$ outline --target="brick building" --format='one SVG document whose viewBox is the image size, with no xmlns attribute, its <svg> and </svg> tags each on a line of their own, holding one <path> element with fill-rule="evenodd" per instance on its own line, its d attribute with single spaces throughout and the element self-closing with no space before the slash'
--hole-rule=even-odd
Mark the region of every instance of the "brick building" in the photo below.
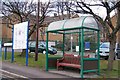
<svg viewBox="0 0 120 80">
<path fill-rule="evenodd" d="M 2 18 L 2 40 L 3 42 L 7 42 L 12 41 L 12 28 L 11 30 L 12 26 L 14 25 L 11 25 L 9 20 L 7 20 L 3 15 Z M 60 17 L 62 16 L 58 16 L 56 15 L 52 17 L 47 16 L 45 19 L 43 24 L 44 24 L 42 28 L 39 28 L 39 40 L 44 40 L 42 39 L 46 40 L 46 33 L 47 27 L 49 24 L 49 23 L 60 20 L 61 18 Z M 54 32 L 52 35 L 52 32 L 49 36 L 49 40 L 54 41 L 56 40 L 61 41 L 62 39 L 62 35 L 58 34 L 56 35 Z M 14 18 L 13 24 L 14 23 L 15 24 L 19 23 L 17 19 L 19 19 L 14 15 L 10 15 L 10 17 Z M 36 40 L 36 32 L 34 32 L 31 36 L 29 40 Z M 36 22 L 34 20 L 30 20 L 30 24 L 32 24 Z M 67 19 L 69 17 L 66 15 L 64 15 L 64 19 Z M 34 15 L 30 16 L 31 17 L 35 19 L 36 19 L 36 16 L 32 16 Z M 75 17 L 79 17 L 77 14 Z M 11 28 L 9 28 L 10 26 Z"/>
<path fill-rule="evenodd" d="M 115 27 L 116 25 L 116 21 L 117 15 L 115 15 L 111 17 L 112 22 Z M 120 30 L 119 30 L 116 35 L 117 36 L 117 40 L 115 41 L 120 42 Z"/>
</svg>

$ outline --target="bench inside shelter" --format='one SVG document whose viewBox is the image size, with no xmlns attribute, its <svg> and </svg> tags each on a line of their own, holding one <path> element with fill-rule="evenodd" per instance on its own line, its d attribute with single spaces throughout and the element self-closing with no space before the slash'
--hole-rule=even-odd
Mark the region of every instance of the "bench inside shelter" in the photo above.
<svg viewBox="0 0 120 80">
<path fill-rule="evenodd" d="M 75 68 L 80 69 L 81 65 L 80 64 L 80 55 L 68 54 L 64 54 L 63 58 L 57 60 L 57 68 L 59 71 L 59 67 L 65 67 L 63 66 L 67 67 L 71 67 Z M 85 58 L 89 58 L 89 55 L 85 56 L 83 57 Z"/>
</svg>

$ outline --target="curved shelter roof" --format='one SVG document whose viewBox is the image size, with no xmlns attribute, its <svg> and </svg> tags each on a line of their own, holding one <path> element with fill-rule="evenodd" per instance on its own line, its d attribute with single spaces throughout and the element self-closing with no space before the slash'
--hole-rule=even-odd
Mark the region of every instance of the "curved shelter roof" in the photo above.
<svg viewBox="0 0 120 80">
<path fill-rule="evenodd" d="M 47 32 L 48 31 L 63 31 L 68 29 L 73 30 L 71 29 L 85 28 L 99 30 L 98 22 L 91 16 L 82 16 L 82 17 L 70 19 L 64 20 L 53 22 L 49 24 Z"/>
</svg>

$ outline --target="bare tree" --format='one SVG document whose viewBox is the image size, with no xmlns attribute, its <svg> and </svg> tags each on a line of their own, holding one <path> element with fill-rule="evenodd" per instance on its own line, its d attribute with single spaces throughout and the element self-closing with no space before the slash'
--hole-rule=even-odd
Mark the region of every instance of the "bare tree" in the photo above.
<svg viewBox="0 0 120 80">
<path fill-rule="evenodd" d="M 72 6 L 71 2 L 64 2 L 64 0 L 56 0 L 52 2 L 51 3 L 50 8 L 54 10 L 51 11 L 54 12 L 54 15 L 59 17 L 60 20 L 64 20 L 65 18 L 70 19 L 73 12 L 72 13 L 68 7 L 66 7 L 66 5 L 71 6 Z"/>
<path fill-rule="evenodd" d="M 13 24 L 29 20 L 30 21 L 29 32 L 28 38 L 30 38 L 31 35 L 35 32 L 36 28 L 36 17 L 35 17 L 37 5 L 33 1 L 29 2 L 30 1 L 22 2 L 19 0 L 14 0 L 14 2 L 13 2 L 10 0 L 5 0 L 4 2 L 3 0 L 2 14 L 9 20 L 9 24 L 13 25 Z M 42 3 L 41 2 L 42 6 L 40 6 L 41 11 L 41 15 L 39 19 L 39 25 L 38 29 L 39 28 L 43 27 L 44 24 L 43 23 L 46 16 L 49 11 L 47 11 L 47 10 L 49 6 L 50 2 L 45 2 L 47 3 Z M 24 57 L 25 50 L 23 50 L 21 56 L 23 55 Z M 12 29 L 12 27 L 10 26 L 8 27 Z"/>
<path fill-rule="evenodd" d="M 112 70 L 113 68 L 113 61 L 115 56 L 114 52 L 116 40 L 116 34 L 120 29 L 120 21 L 119 23 L 120 19 L 120 1 L 114 1 L 112 2 L 108 0 L 105 1 L 107 2 L 105 2 L 101 0 L 99 2 L 97 1 L 92 0 L 90 1 L 94 1 L 94 5 L 93 3 L 91 4 L 84 0 L 79 0 L 81 1 L 76 1 L 75 6 L 76 4 L 76 8 L 74 8 L 74 9 L 68 6 L 67 6 L 70 10 L 75 12 L 78 13 L 90 14 L 94 16 L 93 17 L 101 23 L 103 27 L 106 32 L 107 38 L 110 43 L 110 50 L 108 64 L 108 70 Z M 106 14 L 108 14 L 104 17 L 106 18 L 104 19 L 95 13 L 91 7 L 92 5 L 92 7 L 95 6 L 95 7 L 98 6 L 102 7 L 106 9 Z M 117 19 L 116 26 L 113 26 L 113 24 L 111 20 L 110 13 L 115 10 L 116 10 L 117 10 Z"/>
</svg>

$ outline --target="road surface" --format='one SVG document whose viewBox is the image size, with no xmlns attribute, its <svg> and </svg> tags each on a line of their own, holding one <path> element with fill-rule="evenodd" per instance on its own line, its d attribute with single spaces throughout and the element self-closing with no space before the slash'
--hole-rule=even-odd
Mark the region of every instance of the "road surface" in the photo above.
<svg viewBox="0 0 120 80">
<path fill-rule="evenodd" d="M 19 66 L 19 65 L 7 62 L 3 62 L 2 65 L 2 69 L 0 69 L 0 72 L 2 72 L 3 79 L 4 77 L 7 78 L 27 78 L 33 80 L 35 80 L 31 78 L 70 78 L 70 77 L 62 75 L 52 73 L 44 71 L 45 70 L 41 70 L 37 68 L 28 67 L 24 66 Z"/>
</svg>

